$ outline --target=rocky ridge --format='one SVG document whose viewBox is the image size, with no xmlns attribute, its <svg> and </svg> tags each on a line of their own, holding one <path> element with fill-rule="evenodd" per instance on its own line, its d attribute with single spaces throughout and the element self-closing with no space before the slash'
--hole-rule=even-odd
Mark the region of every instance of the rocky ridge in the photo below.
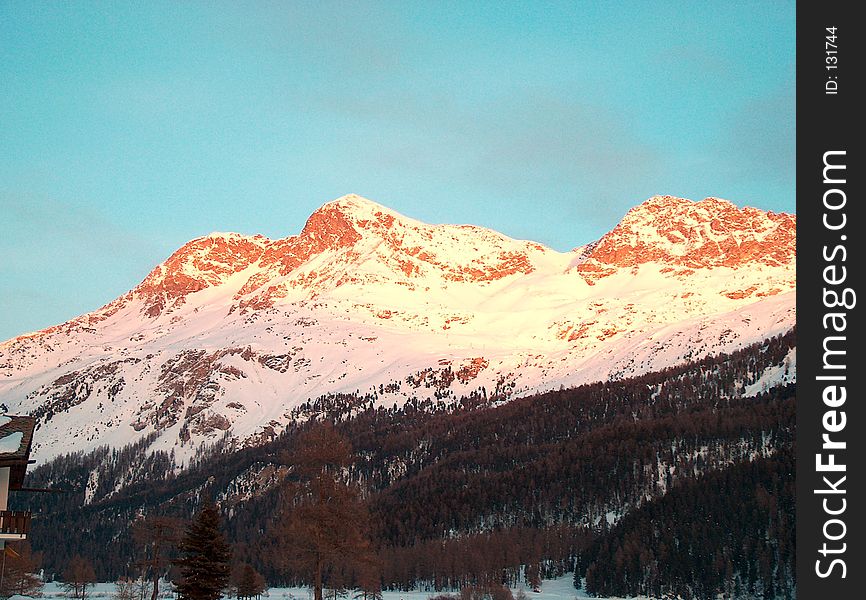
<svg viewBox="0 0 866 600">
<path fill-rule="evenodd" d="M 158 430 L 157 446 L 187 454 L 225 434 L 244 445 L 278 434 L 306 400 L 354 392 L 375 404 L 389 406 L 415 398 L 447 403 L 472 393 L 496 402 L 542 390 L 647 372 L 720 351 L 730 351 L 790 329 L 794 324 L 795 216 L 742 208 L 714 197 L 697 202 L 666 196 L 653 197 L 631 210 L 613 230 L 595 242 L 565 253 L 472 225 L 428 225 L 353 194 L 328 203 L 313 213 L 300 234 L 279 240 L 219 232 L 188 242 L 152 271 L 136 288 L 100 309 L 69 322 L 0 344 L 0 400 L 10 412 L 32 413 L 41 419 L 36 452 L 40 459 L 105 443 L 117 445 Z"/>
</svg>

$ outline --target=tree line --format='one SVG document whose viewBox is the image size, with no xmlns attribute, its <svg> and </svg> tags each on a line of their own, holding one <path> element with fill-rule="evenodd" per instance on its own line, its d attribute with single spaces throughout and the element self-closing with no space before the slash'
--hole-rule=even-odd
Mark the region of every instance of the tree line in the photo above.
<svg viewBox="0 0 866 600">
<path fill-rule="evenodd" d="M 738 351 L 627 380 L 599 383 L 518 399 L 496 407 L 485 405 L 483 393 L 445 407 L 415 402 L 399 408 L 376 408 L 367 398 L 307 405 L 304 418 L 270 443 L 237 451 L 219 445 L 180 471 L 169 453 L 151 458 L 144 440 L 136 447 L 68 456 L 34 470 L 27 485 L 69 487 L 71 494 L 26 499 L 40 515 L 33 523 L 32 540 L 48 571 L 59 575 L 72 558 L 72 549 L 58 541 L 62 531 L 77 531 L 76 551 L 92 560 L 96 576 L 103 581 L 131 576 L 143 561 L 155 560 L 133 525 L 144 519 L 188 519 L 208 501 L 216 502 L 233 555 L 274 585 L 310 585 L 321 579 L 322 587 L 356 588 L 374 597 L 382 588 L 443 590 L 525 582 L 578 569 L 588 585 L 589 551 L 629 518 L 699 483 L 782 453 L 794 443 L 794 386 L 774 388 L 749 399 L 740 397 L 745 386 L 755 382 L 767 367 L 782 364 L 795 342 L 793 332 Z M 287 530 L 289 515 L 342 515 L 332 522 L 354 522 L 358 530 L 341 534 L 357 552 L 357 558 L 316 559 L 312 548 L 305 559 L 273 561 L 288 546 L 314 538 L 301 522 Z M 342 449 L 324 471 L 338 479 L 316 479 L 303 467 L 313 431 L 330 427 L 333 447 Z M 779 573 L 789 554 L 763 552 L 746 559 L 759 565 L 770 561 L 774 573 Z M 747 586 L 764 585 L 760 570 L 742 571 L 731 558 L 733 573 Z M 778 546 L 792 549 L 790 528 L 774 527 L 766 535 L 778 537 Z M 764 486 L 784 512 L 783 489 Z M 343 513 L 322 509 L 325 500 L 345 502 Z M 86 494 L 82 487 L 94 470 L 99 486 Z M 676 505 L 687 523 L 694 515 L 681 503 Z M 596 566 L 592 586 L 606 580 Z M 652 559 L 673 564 L 672 553 Z M 166 574 L 172 567 L 164 563 L 153 568 Z M 787 589 L 779 579 L 771 591 Z M 747 486 L 744 479 L 730 485 Z"/>
</svg>

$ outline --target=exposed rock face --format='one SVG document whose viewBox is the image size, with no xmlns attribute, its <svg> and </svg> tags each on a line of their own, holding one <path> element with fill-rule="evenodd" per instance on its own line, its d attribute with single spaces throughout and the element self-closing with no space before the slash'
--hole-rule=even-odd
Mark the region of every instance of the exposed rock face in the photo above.
<svg viewBox="0 0 866 600">
<path fill-rule="evenodd" d="M 257 310 L 269 307 L 289 294 L 288 289 L 307 289 L 315 296 L 330 288 L 350 284 L 374 283 L 384 278 L 413 289 L 416 281 L 430 278 L 458 282 L 484 282 L 498 280 L 518 273 L 527 274 L 535 270 L 528 252 L 545 252 L 546 248 L 534 243 L 519 243 L 524 247 L 515 248 L 515 242 L 491 231 L 470 226 L 428 225 L 402 216 L 382 206 L 351 194 L 325 205 L 312 214 L 300 235 L 268 243 L 259 263 L 259 268 L 240 289 L 237 298 L 256 292 L 255 298 L 246 300 L 242 307 Z M 327 257 L 320 269 L 310 270 L 302 268 L 316 257 Z M 375 263 L 377 272 L 362 274 L 364 263 Z M 281 278 L 287 278 L 276 284 L 270 283 Z"/>
<path fill-rule="evenodd" d="M 268 240 L 261 236 L 248 237 L 235 234 L 213 234 L 188 242 L 149 274 L 142 283 L 133 290 L 133 296 L 144 300 L 146 316 L 157 317 L 169 308 L 175 308 L 183 304 L 187 295 L 209 287 L 221 285 L 231 276 L 247 268 L 258 260 L 263 253 Z"/>
<path fill-rule="evenodd" d="M 723 266 L 733 268 L 758 264 L 777 266 L 792 262 L 795 256 L 796 222 L 794 215 L 770 213 L 751 208 L 739 208 L 727 201 L 715 198 L 707 198 L 697 203 L 668 196 L 657 196 L 632 209 L 614 229 L 600 239 L 578 270 L 589 283 L 614 273 L 619 269 L 652 262 L 684 270 Z"/>
<path fill-rule="evenodd" d="M 614 229 L 596 241 L 566 253 L 470 225 L 429 225 L 357 196 L 348 195 L 316 209 L 299 234 L 279 240 L 219 232 L 188 242 L 152 271 L 140 285 L 100 309 L 57 326 L 0 344 L 0 401 L 12 412 L 35 414 L 41 420 L 37 451 L 42 458 L 103 444 L 122 445 L 155 430 L 161 432 L 157 445 L 186 454 L 226 432 L 240 444 L 258 443 L 276 436 L 302 402 L 323 397 L 334 402 L 355 393 L 386 407 L 416 398 L 449 403 L 464 395 L 502 400 L 561 386 L 634 375 L 720 351 L 730 351 L 787 330 L 794 325 L 795 216 L 742 208 L 714 197 L 697 202 L 666 196 L 652 198 L 631 210 Z"/>
</svg>

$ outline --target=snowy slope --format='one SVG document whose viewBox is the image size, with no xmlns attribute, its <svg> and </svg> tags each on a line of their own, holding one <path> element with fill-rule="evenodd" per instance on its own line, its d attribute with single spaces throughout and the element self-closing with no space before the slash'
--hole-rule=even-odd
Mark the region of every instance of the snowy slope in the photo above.
<svg viewBox="0 0 866 600">
<path fill-rule="evenodd" d="M 186 455 L 227 432 L 240 443 L 252 443 L 276 434 L 289 421 L 291 409 L 308 399 L 339 392 L 375 393 L 375 402 L 387 406 L 413 398 L 451 398 L 481 390 L 500 399 L 597 380 L 626 377 L 722 351 L 730 351 L 790 329 L 794 325 L 795 216 L 738 207 L 713 197 L 700 202 L 657 196 L 632 209 L 618 226 L 596 242 L 562 254 L 535 242 L 514 240 L 481 227 L 425 224 L 352 194 L 320 207 L 298 235 L 283 239 L 216 233 L 188 242 L 128 293 L 100 309 L 63 324 L 0 344 L 0 400 L 10 413 L 31 413 L 41 419 L 34 446 L 38 459 L 102 444 L 123 445 L 156 429 L 163 432 L 156 445 Z"/>
</svg>

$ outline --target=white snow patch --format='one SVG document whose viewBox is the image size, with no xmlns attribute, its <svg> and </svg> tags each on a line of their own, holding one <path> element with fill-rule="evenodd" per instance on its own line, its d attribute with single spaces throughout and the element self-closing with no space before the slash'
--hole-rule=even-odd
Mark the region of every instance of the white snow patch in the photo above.
<svg viewBox="0 0 866 600">
<path fill-rule="evenodd" d="M 782 364 L 767 367 L 761 375 L 753 384 L 746 386 L 743 395 L 745 397 L 749 397 L 757 395 L 775 386 L 788 384 L 796 382 L 796 348 L 792 348 L 783 360 Z"/>
<path fill-rule="evenodd" d="M 573 572 L 558 578 L 543 581 L 540 593 L 521 585 L 511 589 L 516 594 L 521 588 L 526 594 L 528 600 L 582 600 L 592 598 L 596 600 L 625 600 L 620 597 L 604 597 L 590 596 L 582 589 L 575 589 L 573 585 Z M 275 600 L 312 600 L 312 594 L 309 588 L 275 588 L 267 589 L 263 597 Z M 455 593 L 453 592 L 443 592 L 413 590 L 409 591 L 383 591 L 383 600 L 426 600 L 441 593 Z M 88 598 L 113 598 L 116 593 L 114 583 L 99 583 L 88 590 Z M 59 583 L 52 582 L 45 585 L 42 591 L 42 598 L 62 599 L 68 597 Z M 161 587 L 160 598 L 173 598 L 169 584 Z M 636 596 L 628 600 L 651 600 L 644 596 Z"/>
<path fill-rule="evenodd" d="M 23 436 L 23 432 L 13 432 L 0 439 L 0 454 L 4 454 L 17 452 L 19 450 Z"/>
</svg>

